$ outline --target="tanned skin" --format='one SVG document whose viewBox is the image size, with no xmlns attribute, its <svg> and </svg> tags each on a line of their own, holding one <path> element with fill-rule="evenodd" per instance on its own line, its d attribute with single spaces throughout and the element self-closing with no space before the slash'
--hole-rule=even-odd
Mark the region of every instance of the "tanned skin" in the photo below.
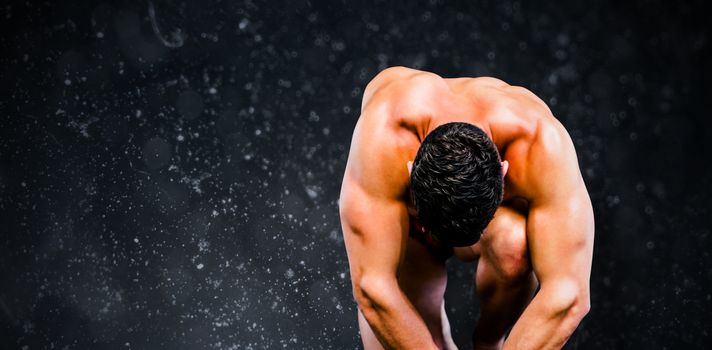
<svg viewBox="0 0 712 350">
<path fill-rule="evenodd" d="M 340 215 L 349 261 L 354 296 L 359 306 L 359 324 L 365 349 L 441 349 L 454 348 L 444 310 L 443 296 L 447 277 L 444 262 L 431 255 L 424 245 L 409 236 L 409 216 L 418 216 L 408 195 L 410 165 L 426 135 L 440 125 L 450 122 L 466 122 L 478 126 L 490 136 L 502 157 L 505 176 L 504 200 L 477 245 L 455 248 L 455 255 L 464 262 L 477 261 L 476 285 L 481 307 L 480 317 L 472 335 L 475 349 L 557 349 L 562 347 L 589 310 L 589 284 L 594 236 L 594 221 L 591 203 L 580 172 L 574 147 L 569 135 L 545 104 L 530 91 L 489 77 L 444 79 L 435 74 L 402 67 L 393 67 L 380 72 L 365 88 L 360 117 L 355 128 L 340 195 Z"/>
</svg>

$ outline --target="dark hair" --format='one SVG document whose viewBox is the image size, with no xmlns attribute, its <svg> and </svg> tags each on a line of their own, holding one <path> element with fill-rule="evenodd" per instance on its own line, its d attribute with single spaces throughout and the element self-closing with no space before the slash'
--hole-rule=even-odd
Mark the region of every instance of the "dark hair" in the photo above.
<svg viewBox="0 0 712 350">
<path fill-rule="evenodd" d="M 471 124 L 458 122 L 441 125 L 428 134 L 421 144 L 413 163 L 410 179 L 411 192 L 420 222 L 437 239 L 443 243 L 454 246 L 465 246 L 475 244 L 491 220 L 503 197 L 503 178 L 499 154 L 493 142 L 483 130 Z"/>
</svg>

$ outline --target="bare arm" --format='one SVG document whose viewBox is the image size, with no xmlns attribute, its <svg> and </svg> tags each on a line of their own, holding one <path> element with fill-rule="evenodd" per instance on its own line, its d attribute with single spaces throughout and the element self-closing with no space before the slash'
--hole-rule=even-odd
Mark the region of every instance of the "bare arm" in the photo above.
<svg viewBox="0 0 712 350">
<path fill-rule="evenodd" d="M 527 222 L 527 235 L 532 265 L 541 285 L 540 290 L 516 323 L 505 343 L 504 349 L 557 349 L 563 346 L 590 308 L 589 293 L 589 284 L 593 247 L 594 223 L 591 203 L 580 173 L 573 145 L 567 133 L 559 123 L 544 127 L 532 145 L 527 158 L 528 168 L 524 180 L 532 199 Z"/>
<path fill-rule="evenodd" d="M 340 214 L 349 260 L 354 296 L 362 313 L 376 336 L 385 348 L 412 349 L 433 349 L 437 348 L 424 322 L 398 285 L 397 276 L 398 265 L 404 252 L 409 225 L 406 205 L 402 198 L 407 180 L 406 159 L 400 159 L 399 153 L 394 150 L 392 141 L 371 133 L 379 126 L 370 124 L 374 119 L 362 118 L 357 125 L 342 186 L 340 201 Z M 396 164 L 402 164 L 401 170 Z"/>
</svg>

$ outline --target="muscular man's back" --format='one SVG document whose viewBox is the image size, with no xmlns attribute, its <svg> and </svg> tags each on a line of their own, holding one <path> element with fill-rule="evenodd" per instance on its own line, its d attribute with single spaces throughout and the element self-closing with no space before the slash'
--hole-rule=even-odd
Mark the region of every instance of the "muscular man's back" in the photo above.
<svg viewBox="0 0 712 350">
<path fill-rule="evenodd" d="M 571 298 L 586 299 L 593 231 L 589 200 L 578 169 L 575 151 L 568 135 L 543 102 L 525 88 L 511 86 L 495 78 L 464 78 L 444 79 L 434 74 L 396 66 L 381 72 L 365 89 L 360 117 L 355 128 L 341 191 L 340 210 L 355 297 L 360 307 L 360 326 L 366 348 L 377 348 L 379 343 L 417 348 L 442 347 L 449 342 L 439 328 L 448 322 L 435 313 L 441 307 L 446 278 L 444 265 L 407 234 L 412 229 L 409 218 L 418 216 L 409 195 L 409 171 L 405 164 L 414 159 L 424 138 L 440 125 L 453 122 L 467 123 L 477 126 L 489 135 L 503 159 L 510 167 L 505 180 L 503 205 L 517 203 L 517 211 L 498 210 L 487 231 L 502 231 L 483 240 L 484 254 L 481 258 L 478 246 L 455 248 L 456 255 L 464 260 L 480 259 L 477 280 L 479 298 L 488 297 L 489 310 L 481 310 L 496 320 L 481 329 L 481 334 L 489 333 L 496 344 L 527 305 L 534 287 L 529 256 L 541 262 L 535 270 L 539 279 L 549 281 L 542 288 L 553 299 L 564 299 L 553 286 L 571 282 L 575 285 Z M 542 243 L 553 238 L 542 232 L 550 225 L 547 220 L 536 219 L 534 224 L 526 220 L 525 216 L 550 219 L 557 210 L 568 216 L 562 225 L 567 229 L 580 225 L 582 230 L 553 248 Z M 518 287 L 504 289 L 488 281 L 514 278 Z M 575 260 L 569 268 L 556 269 L 556 258 Z M 557 344 L 566 338 L 537 335 L 539 341 Z M 526 322 L 541 322 L 533 310 L 522 315 Z M 539 308 L 548 308 L 546 300 L 531 304 Z M 521 336 L 520 326 L 511 330 L 518 340 Z M 551 330 L 562 325 L 552 323 Z"/>
<path fill-rule="evenodd" d="M 412 160 L 427 133 L 439 125 L 448 122 L 465 122 L 483 127 L 490 134 L 503 159 L 509 162 L 509 175 L 515 174 L 523 167 L 521 154 L 535 138 L 540 122 L 553 129 L 560 125 L 543 102 L 528 90 L 521 87 L 512 86 L 498 79 L 489 77 L 469 78 L 442 78 L 432 73 L 401 67 L 394 67 L 383 71 L 369 83 L 364 93 L 361 116 L 357 125 L 358 135 L 354 134 L 353 143 L 371 142 L 376 138 L 384 138 L 390 141 L 371 157 L 382 156 L 389 151 L 398 154 L 397 158 Z M 395 176 L 393 185 L 404 191 L 407 186 L 407 172 L 400 171 L 400 176 Z M 505 188 L 505 199 L 519 196 L 513 183 Z"/>
</svg>

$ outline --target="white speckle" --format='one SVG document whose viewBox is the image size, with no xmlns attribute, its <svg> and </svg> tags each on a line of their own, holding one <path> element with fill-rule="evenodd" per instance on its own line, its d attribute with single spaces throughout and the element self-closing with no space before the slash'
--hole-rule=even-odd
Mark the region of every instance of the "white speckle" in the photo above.
<svg viewBox="0 0 712 350">
<path fill-rule="evenodd" d="M 73 83 L 72 82 L 71 80 L 67 78 L 67 79 L 64 80 L 64 84 L 67 86 L 69 86 Z"/>
<path fill-rule="evenodd" d="M 208 251 L 210 244 L 207 240 L 203 239 L 201 239 L 198 244 L 198 247 L 200 252 L 204 252 Z"/>
<path fill-rule="evenodd" d="M 207 178 L 211 177 L 211 174 L 204 173 L 202 174 L 201 174 L 199 178 L 192 178 L 192 179 L 185 176 L 181 179 L 181 182 L 185 183 L 189 183 L 194 191 L 199 194 L 202 194 L 201 182 Z"/>
<path fill-rule="evenodd" d="M 209 93 L 214 95 L 215 94 L 217 93 L 217 89 L 213 87 L 211 87 L 208 91 Z"/>
<path fill-rule="evenodd" d="M 239 24 L 239 29 L 244 30 L 247 26 L 249 24 L 249 20 L 247 19 L 242 19 Z"/>
<path fill-rule="evenodd" d="M 23 187 L 26 187 L 27 185 L 25 181 L 23 181 L 19 184 Z"/>
<path fill-rule="evenodd" d="M 260 129 L 256 129 L 255 131 L 255 135 L 257 136 L 261 135 L 262 131 Z"/>
<path fill-rule="evenodd" d="M 97 32 L 96 37 L 98 38 L 102 38 L 104 37 L 104 33 L 102 32 Z"/>
<path fill-rule="evenodd" d="M 295 274 L 293 270 L 290 268 L 291 269 L 287 269 L 285 273 L 285 277 L 289 279 L 293 278 Z"/>
<path fill-rule="evenodd" d="M 214 210 L 212 212 L 212 217 L 217 217 L 219 215 L 218 211 Z"/>
<path fill-rule="evenodd" d="M 180 142 L 184 141 L 185 137 L 182 135 L 178 135 L 177 137 L 177 141 L 181 141 Z"/>
<path fill-rule="evenodd" d="M 318 194 L 316 190 L 310 187 L 306 187 L 305 190 L 310 198 L 313 199 L 317 198 Z"/>
<path fill-rule="evenodd" d="M 139 239 L 136 237 L 132 240 L 136 243 L 139 243 Z"/>
<path fill-rule="evenodd" d="M 202 263 L 200 263 L 195 267 L 200 270 L 204 268 L 204 264 Z"/>
</svg>

